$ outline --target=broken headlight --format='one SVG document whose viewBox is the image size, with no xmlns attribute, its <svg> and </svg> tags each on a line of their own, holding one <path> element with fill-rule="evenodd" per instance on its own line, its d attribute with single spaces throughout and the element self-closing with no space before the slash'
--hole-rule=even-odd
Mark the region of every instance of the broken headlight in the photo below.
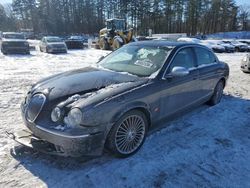
<svg viewBox="0 0 250 188">
<path fill-rule="evenodd" d="M 62 113 L 60 108 L 59 107 L 55 107 L 52 111 L 51 116 L 51 120 L 54 122 L 56 122 L 60 120 L 61 118 Z"/>
<path fill-rule="evenodd" d="M 64 122 L 68 127 L 73 128 L 80 125 L 80 124 L 82 120 L 82 115 L 83 117 L 82 111 L 78 108 L 75 108 L 71 109 L 67 116 L 64 118 Z"/>
</svg>

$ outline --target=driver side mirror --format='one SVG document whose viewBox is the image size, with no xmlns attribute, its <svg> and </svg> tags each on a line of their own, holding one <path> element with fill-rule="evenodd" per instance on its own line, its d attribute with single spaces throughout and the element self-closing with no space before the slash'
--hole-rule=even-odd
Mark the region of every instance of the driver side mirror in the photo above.
<svg viewBox="0 0 250 188">
<path fill-rule="evenodd" d="M 169 74 L 165 75 L 165 78 L 167 78 L 180 77 L 185 76 L 189 74 L 189 70 L 187 68 L 179 66 L 177 66 L 173 67 L 173 68 Z"/>
</svg>

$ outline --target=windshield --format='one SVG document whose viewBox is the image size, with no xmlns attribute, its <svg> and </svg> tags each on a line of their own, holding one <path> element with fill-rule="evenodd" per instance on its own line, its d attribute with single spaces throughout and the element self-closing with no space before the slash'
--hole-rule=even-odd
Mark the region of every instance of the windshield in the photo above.
<svg viewBox="0 0 250 188">
<path fill-rule="evenodd" d="M 72 36 L 68 39 L 78 40 L 82 40 L 84 38 L 81 36 Z"/>
<path fill-rule="evenodd" d="M 61 39 L 57 37 L 51 37 L 46 39 L 48 43 L 52 42 L 50 43 L 57 42 L 63 42 L 62 39 Z"/>
<path fill-rule="evenodd" d="M 115 51 L 102 60 L 99 64 L 102 67 L 113 71 L 120 72 L 126 72 L 135 75 L 143 77 L 147 77 L 158 71 L 163 65 L 169 53 L 173 47 L 151 47 L 131 46 L 125 46 Z"/>
<path fill-rule="evenodd" d="M 19 34 L 15 33 L 16 34 L 5 34 L 4 33 L 3 38 L 10 39 L 25 39 L 24 35 L 23 34 Z"/>
</svg>

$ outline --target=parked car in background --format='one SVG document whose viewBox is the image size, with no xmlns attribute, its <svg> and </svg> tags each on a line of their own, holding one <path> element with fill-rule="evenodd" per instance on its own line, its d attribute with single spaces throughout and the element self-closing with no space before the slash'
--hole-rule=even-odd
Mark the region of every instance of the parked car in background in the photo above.
<svg viewBox="0 0 250 188">
<path fill-rule="evenodd" d="M 28 129 L 17 133 L 10 133 L 15 140 L 25 145 L 47 153 L 67 156 L 98 155 L 102 154 L 104 147 L 117 157 L 127 157 L 138 151 L 143 143 L 149 130 L 163 120 L 175 116 L 181 112 L 206 102 L 211 105 L 215 105 L 220 102 L 229 73 L 229 68 L 227 64 L 220 61 L 212 51 L 204 46 L 191 43 L 185 43 L 161 41 L 141 41 L 127 44 L 100 60 L 97 67 L 88 67 L 55 75 L 40 81 L 31 88 L 21 106 L 21 111 L 24 122 Z"/>
<path fill-rule="evenodd" d="M 233 40 L 231 41 L 227 40 L 223 40 L 224 43 L 227 43 L 233 45 L 235 47 L 235 51 L 238 52 L 246 52 L 248 50 L 248 46 L 245 44 L 238 41 Z"/>
<path fill-rule="evenodd" d="M 4 33 L 3 33 L 1 38 L 0 43 L 1 52 L 6 55 L 6 54 L 13 53 L 19 53 L 30 54 L 29 44 L 22 33 L 10 32 L 6 32 Z"/>
<path fill-rule="evenodd" d="M 231 53 L 235 52 L 235 46 L 229 43 L 226 43 L 220 40 L 216 40 L 215 42 L 219 45 L 224 47 L 225 48 L 225 52 Z"/>
<path fill-rule="evenodd" d="M 217 44 L 217 42 L 206 40 L 202 40 L 200 44 L 203 45 L 204 45 L 211 49 L 215 52 L 217 53 L 221 53 L 226 52 L 226 50 L 224 46 Z"/>
<path fill-rule="evenodd" d="M 65 41 L 66 44 L 68 49 L 82 49 L 84 48 L 84 44 L 86 41 L 84 37 L 80 36 L 72 36 L 67 39 Z"/>
<path fill-rule="evenodd" d="M 61 38 L 53 36 L 46 36 L 45 38 L 44 36 L 39 44 L 39 48 L 41 52 L 52 53 L 67 53 L 67 47 L 65 43 Z"/>
<path fill-rule="evenodd" d="M 249 73 L 250 71 L 250 54 L 249 53 L 245 55 L 241 61 L 241 70 L 246 73 Z"/>
<path fill-rule="evenodd" d="M 248 47 L 248 52 L 250 52 L 250 40 L 239 40 L 239 42 L 246 44 Z"/>
<path fill-rule="evenodd" d="M 201 40 L 196 38 L 182 37 L 180 38 L 176 41 L 183 42 L 189 42 L 199 44 L 207 47 L 215 52 L 222 53 L 220 52 L 225 52 L 225 48 L 224 47 L 219 45 L 214 42 L 206 40 Z"/>
</svg>

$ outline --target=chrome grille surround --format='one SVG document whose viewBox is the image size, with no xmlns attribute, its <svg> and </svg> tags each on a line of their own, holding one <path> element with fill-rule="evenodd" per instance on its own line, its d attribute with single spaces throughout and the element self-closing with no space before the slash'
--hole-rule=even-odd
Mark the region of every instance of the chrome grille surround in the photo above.
<svg viewBox="0 0 250 188">
<path fill-rule="evenodd" d="M 46 96 L 44 94 L 40 93 L 34 95 L 27 101 L 28 103 L 26 107 L 26 110 L 25 115 L 26 113 L 26 118 L 28 121 L 33 123 L 37 118 L 41 111 L 46 101 Z"/>
</svg>

